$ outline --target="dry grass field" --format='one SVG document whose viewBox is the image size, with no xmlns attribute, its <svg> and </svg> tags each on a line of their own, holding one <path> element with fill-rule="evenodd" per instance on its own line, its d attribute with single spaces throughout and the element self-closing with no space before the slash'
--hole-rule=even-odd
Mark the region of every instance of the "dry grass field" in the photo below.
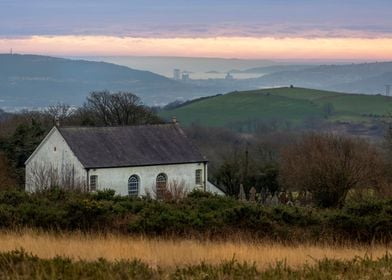
<svg viewBox="0 0 392 280">
<path fill-rule="evenodd" d="M 58 234 L 28 230 L 24 230 L 19 232 L 7 231 L 0 232 L 0 251 L 5 252 L 18 249 L 22 249 L 44 259 L 52 258 L 56 256 L 68 257 L 75 260 L 94 261 L 101 258 L 111 261 L 123 259 L 128 260 L 139 259 L 153 268 L 160 267 L 173 268 L 177 266 L 193 265 L 203 262 L 214 265 L 234 258 L 240 262 L 254 263 L 260 269 L 264 269 L 278 261 L 283 261 L 289 266 L 294 268 L 306 264 L 313 264 L 317 261 L 325 258 L 341 260 L 351 260 L 357 257 L 365 257 L 378 258 L 384 256 L 387 252 L 392 253 L 392 246 L 355 246 L 311 245 L 285 246 L 281 244 L 266 242 L 255 243 L 243 241 L 233 241 L 217 242 L 179 239 L 175 240 L 155 239 L 140 237 L 131 237 L 116 235 L 108 235 L 73 233 Z"/>
</svg>

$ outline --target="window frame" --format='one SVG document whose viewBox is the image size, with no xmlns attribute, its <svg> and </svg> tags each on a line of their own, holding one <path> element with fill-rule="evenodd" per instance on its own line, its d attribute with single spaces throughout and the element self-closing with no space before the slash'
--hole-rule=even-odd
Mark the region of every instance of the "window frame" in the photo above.
<svg viewBox="0 0 392 280">
<path fill-rule="evenodd" d="M 203 174 L 202 176 L 203 170 L 201 169 L 196 169 L 195 172 L 195 183 L 198 187 L 199 186 L 203 185 Z"/>
<path fill-rule="evenodd" d="M 132 174 L 128 179 L 128 196 L 133 197 L 137 197 L 139 196 L 140 186 L 140 177 L 138 175 L 134 174 Z M 135 190 L 131 191 L 131 184 L 133 184 L 133 186 L 136 186 L 136 192 Z M 136 181 L 131 182 L 131 179 L 135 179 Z"/>
<path fill-rule="evenodd" d="M 97 191 L 98 185 L 98 175 L 90 175 L 89 182 L 89 188 L 90 192 L 94 192 Z"/>
<path fill-rule="evenodd" d="M 163 173 L 159 173 L 156 177 L 155 187 L 156 189 L 156 195 L 157 199 L 163 199 L 166 191 L 167 189 L 168 178 L 167 174 Z M 165 180 L 160 180 L 158 179 L 162 178 Z M 160 186 L 161 183 L 163 185 L 164 182 L 164 186 Z"/>
</svg>

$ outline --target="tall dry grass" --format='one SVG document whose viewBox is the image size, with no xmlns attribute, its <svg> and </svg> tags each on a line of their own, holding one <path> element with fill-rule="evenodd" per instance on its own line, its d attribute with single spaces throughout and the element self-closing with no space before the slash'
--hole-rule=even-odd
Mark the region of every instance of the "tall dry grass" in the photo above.
<svg viewBox="0 0 392 280">
<path fill-rule="evenodd" d="M 42 258 L 51 258 L 57 256 L 65 256 L 73 259 L 94 260 L 104 258 L 111 261 L 122 259 L 139 259 L 153 267 L 170 267 L 197 264 L 203 261 L 212 264 L 218 264 L 224 260 L 230 260 L 234 258 L 241 262 L 254 262 L 258 268 L 263 269 L 280 261 L 285 261 L 289 266 L 297 267 L 306 263 L 311 264 L 326 257 L 342 260 L 350 260 L 358 256 L 362 257 L 366 255 L 376 258 L 381 257 L 387 252 L 392 253 L 392 248 L 388 246 L 346 246 L 310 245 L 286 246 L 275 243 L 256 243 L 241 241 L 232 241 L 220 242 L 179 239 L 175 240 L 154 239 L 142 237 L 131 237 L 116 235 L 102 235 L 96 234 L 88 235 L 80 233 L 70 233 L 58 234 L 28 230 L 17 232 L 0 232 L 0 251 L 4 252 L 22 248 L 26 251 Z"/>
</svg>

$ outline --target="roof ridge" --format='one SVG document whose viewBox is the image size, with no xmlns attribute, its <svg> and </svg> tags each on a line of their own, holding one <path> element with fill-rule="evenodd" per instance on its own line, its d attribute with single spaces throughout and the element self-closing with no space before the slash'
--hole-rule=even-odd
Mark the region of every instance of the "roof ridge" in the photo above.
<svg viewBox="0 0 392 280">
<path fill-rule="evenodd" d="M 160 126 L 167 126 L 176 125 L 179 123 L 173 123 L 169 122 L 171 123 L 155 124 L 150 124 L 132 125 L 126 125 L 108 126 L 61 126 L 57 127 L 58 129 L 69 128 L 88 129 L 96 129 L 115 128 L 122 128 L 137 127 L 141 127 Z"/>
</svg>

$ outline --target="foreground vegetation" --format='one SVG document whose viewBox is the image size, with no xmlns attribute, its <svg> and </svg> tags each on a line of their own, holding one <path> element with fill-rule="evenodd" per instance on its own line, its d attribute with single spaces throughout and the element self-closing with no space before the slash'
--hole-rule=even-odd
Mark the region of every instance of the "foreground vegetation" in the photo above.
<svg viewBox="0 0 392 280">
<path fill-rule="evenodd" d="M 329 259 L 322 260 L 313 265 L 306 265 L 296 268 L 291 268 L 283 262 L 279 262 L 264 270 L 258 270 L 255 264 L 241 263 L 235 260 L 225 261 L 218 265 L 203 263 L 170 269 L 161 267 L 153 268 L 138 260 L 126 261 L 126 260 L 111 262 L 101 259 L 97 261 L 86 261 L 82 260 L 74 261 L 67 258 L 58 257 L 51 259 L 41 259 L 21 251 L 15 251 L 0 254 L 0 277 L 4 279 L 117 279 L 235 279 L 334 279 L 338 278 L 351 279 L 390 279 L 392 271 L 392 258 L 388 254 L 376 260 L 369 257 L 357 258 L 347 261 L 341 261 Z"/>
<path fill-rule="evenodd" d="M 390 242 L 392 238 L 392 200 L 366 201 L 355 203 L 348 203 L 341 209 L 321 209 L 297 206 L 264 206 L 257 203 L 241 202 L 235 199 L 215 196 L 200 192 L 191 193 L 187 198 L 179 201 L 157 201 L 149 199 L 135 199 L 127 197 L 114 196 L 114 192 L 110 191 L 99 192 L 95 194 L 68 192 L 58 189 L 54 189 L 43 193 L 31 194 L 16 191 L 0 192 L 0 227 L 4 229 L 23 227 L 27 227 L 56 230 L 72 230 L 108 232 L 119 232 L 127 234 L 143 234 L 153 236 L 190 236 L 222 240 L 231 238 L 236 235 L 254 239 L 269 239 L 288 243 L 329 241 L 342 242 L 352 241 L 369 243 L 374 242 Z"/>
<path fill-rule="evenodd" d="M 72 232 L 52 232 L 28 229 L 17 231 L 0 231 L 0 252 L 7 252 L 22 249 L 41 258 L 48 259 L 58 256 L 70 258 L 74 260 L 96 261 L 102 258 L 109 261 L 138 259 L 152 267 L 174 268 L 178 266 L 187 266 L 203 262 L 213 265 L 218 265 L 224 261 L 228 261 L 234 258 L 239 262 L 255 263 L 257 269 L 264 270 L 278 261 L 284 261 L 287 266 L 294 268 L 307 264 L 313 264 L 325 258 L 340 260 L 351 260 L 356 257 L 362 257 L 371 256 L 375 258 L 381 257 L 388 253 L 392 253 L 392 249 L 387 245 L 372 245 L 350 244 L 341 245 L 332 243 L 318 244 L 305 243 L 294 245 L 286 245 L 278 242 L 250 240 L 241 240 L 241 236 L 233 236 L 233 240 L 227 241 L 219 241 L 199 240 L 191 237 L 166 239 L 159 237 L 148 238 L 142 235 L 132 235 Z"/>
</svg>

